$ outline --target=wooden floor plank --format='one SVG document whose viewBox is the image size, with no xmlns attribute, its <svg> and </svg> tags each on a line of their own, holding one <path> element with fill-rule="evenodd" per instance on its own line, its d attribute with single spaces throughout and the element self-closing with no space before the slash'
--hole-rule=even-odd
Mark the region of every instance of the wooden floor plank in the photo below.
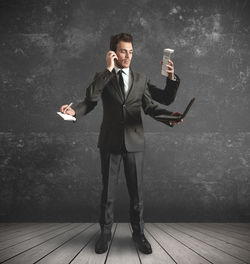
<svg viewBox="0 0 250 264">
<path fill-rule="evenodd" d="M 207 244 L 196 238 L 172 227 L 173 224 L 167 223 L 169 224 L 157 224 L 163 231 L 167 232 L 167 233 L 175 238 L 189 248 L 194 251 L 201 256 L 202 256 L 208 260 L 213 263 L 234 264 L 241 264 L 245 263 L 245 262 L 222 251 L 212 246 Z"/>
<path fill-rule="evenodd" d="M 35 231 L 33 231 L 29 233 L 24 235 L 20 235 L 16 237 L 12 237 L 9 239 L 8 239 L 5 241 L 0 242 L 0 250 L 13 246 L 28 240 L 47 233 L 65 226 L 70 225 L 69 223 L 55 223 L 53 224 L 48 224 L 48 226 L 44 225 L 43 225 Z"/>
<path fill-rule="evenodd" d="M 19 227 L 23 228 L 25 226 L 30 226 L 40 224 L 44 224 L 45 222 L 12 222 L 8 223 L 4 224 L 6 225 L 0 226 L 0 230 L 2 230 L 4 228 L 6 230 L 14 228 L 19 228 Z M 47 224 L 50 222 L 46 222 L 46 225 Z"/>
<path fill-rule="evenodd" d="M 239 239 L 235 238 L 229 236 L 218 232 L 218 230 L 211 230 L 207 229 L 204 225 L 195 223 L 179 223 L 177 224 L 200 232 L 209 237 L 212 237 L 233 245 L 247 250 L 250 250 L 250 243 Z"/>
<path fill-rule="evenodd" d="M 150 232 L 154 237 L 168 253 L 171 257 L 173 259 L 179 264 L 206 264 L 211 263 L 195 252 L 191 250 L 183 244 L 170 235 L 164 232 L 160 229 L 154 224 L 147 224 L 147 226 L 146 230 Z"/>
<path fill-rule="evenodd" d="M 234 226 L 228 225 L 221 223 L 206 223 L 206 225 L 217 228 L 217 229 L 221 229 L 226 231 L 235 233 L 243 235 L 249 238 L 250 238 L 250 230 L 244 229 L 246 230 L 242 230 L 242 228 Z"/>
<path fill-rule="evenodd" d="M 84 247 L 81 251 L 70 264 L 100 264 L 105 263 L 105 261 L 107 257 L 109 251 L 105 252 L 107 253 L 100 254 L 96 254 L 95 251 L 95 244 L 100 234 L 100 230 L 96 235 L 85 248 Z M 116 229 L 117 224 L 114 224 L 112 228 L 112 236 L 114 237 Z M 109 245 L 110 248 L 112 245 L 112 240 L 111 243 Z"/>
<path fill-rule="evenodd" d="M 4 236 L 6 236 L 20 232 L 23 232 L 24 230 L 28 230 L 34 227 L 38 227 L 41 226 L 40 223 L 21 223 L 13 226 L 4 227 L 3 226 L 1 231 L 0 229 L 0 240 L 4 239 Z M 47 222 L 46 224 L 48 224 Z"/>
<path fill-rule="evenodd" d="M 182 232 L 195 238 L 198 239 L 203 242 L 220 250 L 247 263 L 250 261 L 250 251 L 238 247 L 226 242 L 213 237 L 207 236 L 207 235 L 195 230 L 191 229 L 190 228 L 189 226 L 185 227 L 181 225 L 177 224 L 170 224 L 170 226 L 175 228 Z"/>
<path fill-rule="evenodd" d="M 106 263 L 109 264 L 118 264 L 116 263 L 123 264 L 136 264 L 140 264 L 140 262 L 138 254 L 133 241 L 132 240 L 131 236 L 132 236 L 128 223 L 119 223 L 116 230 L 115 234 L 110 251 L 109 252 L 108 257 Z"/>
<path fill-rule="evenodd" d="M 224 229 L 223 226 L 216 226 L 209 224 L 201 223 L 197 223 L 197 225 L 199 225 L 206 229 L 214 231 L 225 235 L 231 237 L 247 242 L 250 242 L 250 237 L 246 235 L 243 235 L 233 231 L 233 230 Z"/>
<path fill-rule="evenodd" d="M 243 227 L 241 226 L 248 228 L 250 228 L 250 223 L 238 223 L 234 222 L 236 223 L 230 223 L 230 225 L 235 226 L 240 226 Z"/>
<path fill-rule="evenodd" d="M 131 228 L 128 223 L 118 224 L 115 232 L 116 223 L 113 227 L 112 231 L 114 235 L 108 252 L 101 254 L 96 254 L 94 250 L 95 243 L 99 235 L 100 231 L 98 224 L 78 223 L 9 223 L 0 225 L 1 232 L 0 234 L 1 239 L 5 238 L 5 241 L 0 242 L 0 263 L 9 264 L 70 264 L 112 264 L 116 263 L 120 264 L 124 263 L 128 264 L 133 263 L 152 264 L 197 264 L 242 264 L 250 263 L 250 248 L 249 223 L 167 223 L 145 224 L 145 234 L 152 246 L 153 253 L 149 255 L 142 254 L 136 248 L 132 239 Z"/>
<path fill-rule="evenodd" d="M 24 252 L 45 242 L 48 241 L 53 238 L 65 233 L 65 232 L 69 232 L 69 230 L 73 230 L 82 225 L 83 224 L 75 223 L 69 225 L 42 235 L 29 240 L 17 245 L 11 247 L 0 251 L 0 262 L 4 261 Z"/>
<path fill-rule="evenodd" d="M 142 264 L 150 264 L 154 263 L 161 264 L 174 264 L 176 263 L 168 254 L 163 248 L 152 234 L 147 231 L 147 224 L 145 224 L 145 235 L 149 242 L 150 242 L 152 249 L 152 254 L 148 255 L 142 254 L 144 253 L 139 252 L 139 254 Z"/>
<path fill-rule="evenodd" d="M 1 223 L 0 226 L 0 233 L 1 231 L 1 230 L 5 229 L 9 227 L 13 227 L 13 226 L 21 223 Z"/>
<path fill-rule="evenodd" d="M 7 230 L 12 228 L 16 226 L 17 225 L 21 226 L 20 225 L 20 222 L 19 224 L 15 223 L 10 223 L 0 226 L 0 236 L 3 231 L 5 231 L 3 232 L 7 231 Z"/>
<path fill-rule="evenodd" d="M 54 224 L 49 223 L 48 224 L 38 225 L 34 226 L 26 227 L 17 231 L 13 232 L 10 234 L 0 235 L 0 243 L 5 242 L 14 238 L 14 239 L 21 236 L 30 234 L 31 233 L 42 229 L 50 226 Z"/>
<path fill-rule="evenodd" d="M 6 228 L 18 226 L 22 225 L 26 225 L 33 224 L 32 222 L 10 222 L 6 223 L 2 223 L 0 226 L 1 231 L 3 229 L 1 228 Z"/>
<path fill-rule="evenodd" d="M 37 262 L 37 263 L 42 264 L 50 264 L 48 263 L 55 264 L 70 263 L 75 257 L 86 245 L 95 235 L 98 231 L 99 226 L 96 224 L 95 224 L 87 226 L 83 231 L 60 247 L 52 252 L 44 258 Z"/>
<path fill-rule="evenodd" d="M 75 236 L 76 236 L 87 227 L 91 224 L 78 224 L 74 226 L 76 227 L 66 230 L 65 232 L 58 235 L 38 245 L 31 248 L 12 258 L 5 262 L 7 264 L 21 264 L 19 263 L 31 264 L 35 263 L 55 250 L 60 247 L 66 242 L 73 238 Z"/>
<path fill-rule="evenodd" d="M 242 224 L 243 225 L 238 225 L 240 224 L 236 225 L 228 224 L 225 226 L 229 226 L 234 228 L 232 229 L 238 228 L 236 229 L 245 233 L 246 232 L 248 234 L 250 234 L 250 226 Z M 222 224 L 223 226 L 223 223 Z"/>
</svg>

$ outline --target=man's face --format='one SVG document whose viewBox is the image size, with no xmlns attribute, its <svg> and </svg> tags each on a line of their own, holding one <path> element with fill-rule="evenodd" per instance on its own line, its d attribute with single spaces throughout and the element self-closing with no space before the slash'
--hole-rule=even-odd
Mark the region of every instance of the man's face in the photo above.
<svg viewBox="0 0 250 264">
<path fill-rule="evenodd" d="M 127 42 L 121 41 L 117 44 L 116 54 L 118 58 L 118 60 L 115 60 L 116 65 L 121 68 L 128 68 L 130 65 L 132 57 L 133 49 L 132 43 L 131 42 Z"/>
</svg>

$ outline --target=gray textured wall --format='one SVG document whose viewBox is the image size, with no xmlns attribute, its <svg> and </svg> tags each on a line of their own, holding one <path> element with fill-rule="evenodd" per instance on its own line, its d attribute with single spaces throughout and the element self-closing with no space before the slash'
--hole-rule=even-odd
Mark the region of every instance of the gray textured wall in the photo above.
<svg viewBox="0 0 250 264">
<path fill-rule="evenodd" d="M 182 125 L 171 128 L 144 116 L 147 143 L 144 174 L 145 221 L 250 221 L 250 126 L 248 117 L 250 96 L 249 82 L 250 72 L 250 8 L 249 1 L 199 1 L 171 0 L 161 1 L 149 0 L 127 1 L 65 0 L 43 1 L 27 0 L 18 1 L 0 0 L 0 72 L 1 80 L 0 109 L 0 174 L 0 221 L 97 221 L 98 217 L 101 185 L 99 153 L 96 144 L 102 114 L 100 105 L 85 118 L 75 124 L 64 122 L 55 114 L 60 105 L 81 99 L 95 72 L 104 70 L 110 35 L 123 31 L 133 33 L 135 51 L 132 66 L 135 70 L 147 73 L 157 86 L 163 87 L 165 80 L 160 74 L 160 62 L 163 48 L 173 48 L 176 73 L 182 78 L 176 101 L 168 109 L 180 112 L 194 95 L 197 101 Z M 128 197 L 122 172 L 117 192 L 116 219 L 122 221 L 128 221 Z"/>
</svg>

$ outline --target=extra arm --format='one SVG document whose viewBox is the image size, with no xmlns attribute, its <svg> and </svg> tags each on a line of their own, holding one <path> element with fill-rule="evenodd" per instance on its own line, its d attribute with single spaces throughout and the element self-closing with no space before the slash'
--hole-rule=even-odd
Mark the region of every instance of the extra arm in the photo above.
<svg viewBox="0 0 250 264">
<path fill-rule="evenodd" d="M 174 113 L 170 111 L 161 107 L 158 103 L 154 102 L 149 91 L 149 85 L 148 87 L 149 79 L 146 83 L 146 87 L 143 96 L 142 101 L 142 105 L 144 113 L 151 116 L 153 118 L 158 115 L 163 115 L 161 114 L 170 115 Z M 171 127 L 173 126 L 168 122 L 167 125 L 169 125 Z"/>
<path fill-rule="evenodd" d="M 76 106 L 72 107 L 75 111 L 75 116 L 77 119 L 85 115 L 94 109 L 97 104 L 97 103 L 101 97 L 102 92 L 106 84 L 108 83 L 112 76 L 112 74 L 109 70 L 105 69 L 104 71 L 100 73 L 96 73 L 92 82 L 87 88 L 85 97 L 83 101 L 79 102 Z"/>
<path fill-rule="evenodd" d="M 166 78 L 166 85 L 164 90 L 161 89 L 150 83 L 150 81 L 148 81 L 148 88 L 151 95 L 152 99 L 160 103 L 165 105 L 169 105 L 173 102 L 174 102 L 177 92 L 180 83 L 180 79 L 179 76 L 175 74 L 176 80 L 172 80 L 168 78 Z"/>
</svg>

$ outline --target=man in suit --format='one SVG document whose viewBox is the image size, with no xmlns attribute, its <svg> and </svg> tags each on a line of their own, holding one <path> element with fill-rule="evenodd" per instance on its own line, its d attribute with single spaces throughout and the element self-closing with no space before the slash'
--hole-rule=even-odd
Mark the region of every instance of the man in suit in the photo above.
<svg viewBox="0 0 250 264">
<path fill-rule="evenodd" d="M 101 233 L 99 238 L 96 243 L 95 248 L 96 253 L 103 253 L 107 251 L 108 247 L 108 243 L 111 239 L 111 230 L 114 219 L 113 212 L 114 198 L 114 194 L 121 162 L 123 160 L 125 176 L 130 199 L 130 220 L 133 232 L 132 238 L 140 251 L 146 254 L 152 253 L 151 246 L 144 234 L 143 208 L 142 185 L 143 177 L 142 173 L 144 145 L 144 136 L 141 115 L 141 108 L 143 108 L 144 112 L 152 117 L 163 114 L 170 115 L 179 115 L 182 113 L 168 111 L 152 100 L 150 91 L 154 98 L 163 103 L 167 104 L 174 100 L 179 83 L 179 78 L 174 73 L 174 68 L 172 60 L 165 68 L 168 73 L 167 84 L 172 86 L 172 93 L 168 91 L 169 95 L 166 101 L 166 92 L 152 85 L 146 75 L 133 71 L 130 66 L 133 50 L 133 40 L 131 34 L 121 33 L 111 37 L 110 46 L 110 50 L 106 56 L 107 68 L 102 72 L 96 74 L 91 84 L 87 87 L 85 99 L 72 108 L 67 105 L 61 106 L 61 112 L 77 117 L 77 119 L 85 115 L 89 112 L 96 106 L 98 101 L 102 98 L 103 108 L 103 120 L 101 126 L 98 142 L 98 146 L 100 150 L 102 178 L 103 188 L 101 198 L 101 212 L 99 221 L 101 229 Z M 173 123 L 168 123 L 169 126 L 173 126 Z"/>
</svg>

